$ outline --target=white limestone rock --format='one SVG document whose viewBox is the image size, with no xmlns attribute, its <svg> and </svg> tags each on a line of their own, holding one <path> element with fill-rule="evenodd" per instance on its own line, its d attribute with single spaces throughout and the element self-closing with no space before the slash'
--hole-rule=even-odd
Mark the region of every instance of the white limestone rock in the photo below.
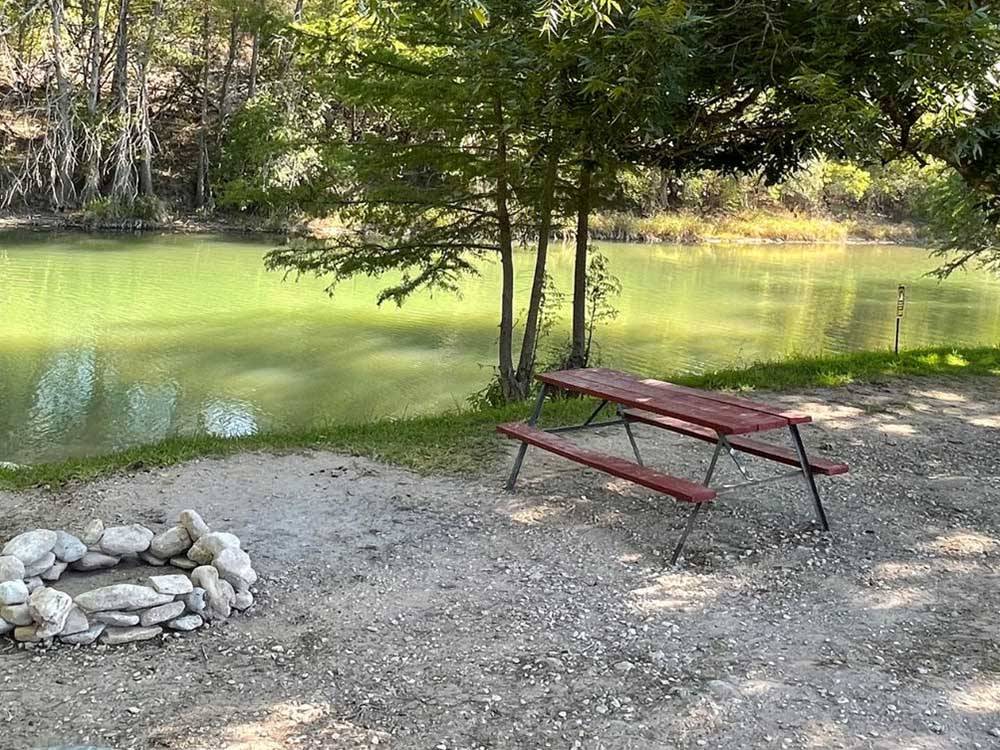
<svg viewBox="0 0 1000 750">
<path fill-rule="evenodd" d="M 62 530 L 56 530 L 57 540 L 52 551 L 60 562 L 71 563 L 83 558 L 87 551 L 87 546 L 77 537 Z"/>
<path fill-rule="evenodd" d="M 238 591 L 233 604 L 233 608 L 241 612 L 246 610 L 253 605 L 254 601 L 253 594 L 248 591 Z"/>
<path fill-rule="evenodd" d="M 17 557 L 27 566 L 36 562 L 51 552 L 57 542 L 57 536 L 54 531 L 38 529 L 20 534 L 14 537 L 5 544 L 0 555 Z"/>
<path fill-rule="evenodd" d="M 29 594 L 27 587 L 22 580 L 15 580 L 0 583 L 0 605 L 15 605 L 27 602 Z"/>
<path fill-rule="evenodd" d="M 72 635 L 86 631 L 91 627 L 85 614 L 77 606 L 72 606 L 68 614 L 63 627 L 59 633 L 60 638 L 68 635 Z"/>
<path fill-rule="evenodd" d="M 130 554 L 137 554 L 148 550 L 154 536 L 152 531 L 138 523 L 127 526 L 121 526 L 109 527 L 105 529 L 99 544 L 101 551 L 108 555 L 119 556 Z"/>
<path fill-rule="evenodd" d="M 179 524 L 187 531 L 192 542 L 197 542 L 201 537 L 210 532 L 209 528 L 202 518 L 196 511 L 188 509 L 181 512 L 179 516 Z"/>
<path fill-rule="evenodd" d="M 39 576 L 51 568 L 55 564 L 56 560 L 55 556 L 52 552 L 48 552 L 35 562 L 30 564 L 25 564 L 25 577 L 28 578 Z"/>
<path fill-rule="evenodd" d="M 150 576 L 148 580 L 152 586 L 158 593 L 174 595 L 185 595 L 191 593 L 193 589 L 193 584 L 187 576 L 180 574 L 172 575 Z"/>
<path fill-rule="evenodd" d="M 112 568 L 116 566 L 120 561 L 119 557 L 108 555 L 101 552 L 89 551 L 81 559 L 71 564 L 71 569 L 75 571 L 88 571 Z"/>
<path fill-rule="evenodd" d="M 64 626 L 70 611 L 73 607 L 73 601 L 69 594 L 52 588 L 43 587 L 32 593 L 29 599 L 28 608 L 37 627 L 37 635 L 41 638 L 50 638 L 60 633 Z"/>
<path fill-rule="evenodd" d="M 14 631 L 14 637 L 16 641 L 27 643 L 36 643 L 41 641 L 44 638 L 38 634 L 38 628 L 33 624 L 16 627 Z"/>
<path fill-rule="evenodd" d="M 139 624 L 140 620 L 140 615 L 138 614 L 113 611 L 104 611 L 91 614 L 89 618 L 92 621 L 114 627 L 131 627 Z"/>
<path fill-rule="evenodd" d="M 0 618 L 16 626 L 26 626 L 34 624 L 34 620 L 30 611 L 27 603 L 12 605 L 0 605 Z"/>
<path fill-rule="evenodd" d="M 187 557 L 200 565 L 209 565 L 224 548 L 240 548 L 241 544 L 239 538 L 232 534 L 225 532 L 211 532 L 199 538 L 187 553 Z"/>
<path fill-rule="evenodd" d="M 170 559 L 170 564 L 184 570 L 192 570 L 199 566 L 197 563 L 184 556 L 178 556 Z"/>
<path fill-rule="evenodd" d="M 0 619 L 0 635 L 5 635 L 11 632 L 15 629 L 14 625 L 1 618 Z"/>
<path fill-rule="evenodd" d="M 193 543 L 188 531 L 182 526 L 175 526 L 155 536 L 150 544 L 149 552 L 158 557 L 166 559 L 184 554 L 189 550 Z"/>
<path fill-rule="evenodd" d="M 40 577 L 44 581 L 54 582 L 58 580 L 68 567 L 68 563 L 57 560 L 49 569 L 42 573 Z"/>
<path fill-rule="evenodd" d="M 23 561 L 14 556 L 0 556 L 0 582 L 25 579 L 25 567 Z"/>
<path fill-rule="evenodd" d="M 109 645 L 116 645 L 139 641 L 152 639 L 160 635 L 163 631 L 162 627 L 157 626 L 145 627 L 139 627 L 119 628 L 109 627 L 104 630 L 100 637 L 100 642 Z"/>
<path fill-rule="evenodd" d="M 191 593 L 187 594 L 183 598 L 187 608 L 191 612 L 197 614 L 203 613 L 206 605 L 205 598 L 206 592 L 204 588 L 198 587 L 194 587 Z"/>
<path fill-rule="evenodd" d="M 86 612 L 94 612 L 118 610 L 129 610 L 144 609 L 173 601 L 173 596 L 158 593 L 150 587 L 132 584 L 114 584 L 82 593 L 76 597 L 76 604 Z"/>
<path fill-rule="evenodd" d="M 29 593 L 33 593 L 36 589 L 41 588 L 44 584 L 40 577 L 25 578 L 25 583 L 28 589 Z"/>
<path fill-rule="evenodd" d="M 59 640 L 64 643 L 71 645 L 89 645 L 95 642 L 108 626 L 103 623 L 95 623 L 85 630 L 80 632 L 59 636 Z"/>
<path fill-rule="evenodd" d="M 148 564 L 157 567 L 162 567 L 168 565 L 168 560 L 159 558 L 147 551 L 139 553 L 139 559 Z"/>
<path fill-rule="evenodd" d="M 206 605 L 203 614 L 204 618 L 211 621 L 219 621 L 227 619 L 231 614 L 231 609 L 235 599 L 235 591 L 229 582 L 220 579 L 218 571 L 214 566 L 206 565 L 195 569 L 192 574 L 192 582 L 205 589 L 205 601 Z"/>
<path fill-rule="evenodd" d="M 203 620 L 201 616 L 197 614 L 191 614 L 175 619 L 167 623 L 167 627 L 171 629 L 183 632 L 189 632 L 195 630 L 203 625 Z"/>
<path fill-rule="evenodd" d="M 228 547 L 220 551 L 213 560 L 212 564 L 219 572 L 221 578 L 231 583 L 236 591 L 247 591 L 251 585 L 257 582 L 258 577 L 252 566 L 249 555 L 242 550 L 234 547 Z"/>
<path fill-rule="evenodd" d="M 158 606 L 147 610 L 142 613 L 140 617 L 140 625 L 147 627 L 149 626 L 156 625 L 175 619 L 183 614 L 185 606 L 183 601 L 175 601 L 170 603 Z"/>
<path fill-rule="evenodd" d="M 98 545 L 105 530 L 104 522 L 99 519 L 92 519 L 85 527 L 83 532 L 80 537 L 81 541 L 88 546 Z"/>
</svg>

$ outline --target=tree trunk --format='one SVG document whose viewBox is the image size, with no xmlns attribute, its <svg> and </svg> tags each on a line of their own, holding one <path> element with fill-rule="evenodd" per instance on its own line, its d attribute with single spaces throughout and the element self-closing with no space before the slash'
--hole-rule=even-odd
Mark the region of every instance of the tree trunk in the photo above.
<svg viewBox="0 0 1000 750">
<path fill-rule="evenodd" d="M 162 12 L 162 0 L 155 0 L 152 7 L 148 31 L 139 67 L 139 94 L 137 128 L 137 134 L 140 145 L 140 189 L 143 196 L 151 197 L 155 196 L 152 178 L 152 154 L 153 148 L 149 112 L 148 70 L 158 21 Z"/>
<path fill-rule="evenodd" d="M 218 109 L 220 125 L 224 123 L 228 112 L 227 102 L 233 69 L 237 54 L 239 41 L 238 26 L 239 19 L 238 10 L 234 8 L 230 20 L 227 60 L 224 67 L 223 76 L 220 89 Z"/>
<path fill-rule="evenodd" d="M 587 267 L 589 243 L 589 217 L 591 210 L 593 165 L 589 162 L 584 162 L 581 166 L 578 188 L 577 220 L 575 250 L 571 348 L 568 364 L 569 368 L 579 368 L 586 367 L 586 313 Z"/>
<path fill-rule="evenodd" d="M 259 65 L 260 43 L 260 31 L 258 29 L 253 32 L 251 57 L 249 73 L 248 92 L 247 96 L 248 100 L 252 100 L 256 94 Z"/>
<path fill-rule="evenodd" d="M 118 132 L 114 152 L 111 194 L 114 200 L 122 204 L 131 204 L 137 195 L 132 118 L 132 114 L 128 96 L 129 19 L 130 9 L 130 0 L 119 0 L 118 22 L 115 40 L 115 64 L 112 81 L 113 108 Z"/>
<path fill-rule="evenodd" d="M 209 127 L 208 108 L 209 100 L 210 26 L 210 17 L 207 11 L 203 15 L 202 61 L 200 113 L 198 139 L 198 158 L 195 197 L 195 204 L 197 208 L 211 209 L 211 195 L 209 181 L 209 136 L 208 131 Z"/>
<path fill-rule="evenodd" d="M 50 4 L 52 20 L 52 61 L 56 84 L 56 99 L 50 106 L 50 131 L 47 135 L 50 162 L 51 186 L 54 208 L 61 210 L 72 206 L 76 198 L 73 176 L 75 169 L 75 148 L 70 85 L 65 70 L 62 52 L 62 30 L 64 18 L 63 0 L 51 0 Z"/>
<path fill-rule="evenodd" d="M 498 241 L 502 273 L 500 331 L 498 349 L 498 371 L 502 395 L 505 400 L 516 398 L 518 389 L 513 364 L 513 327 L 514 281 L 513 242 L 509 211 L 508 138 L 501 99 L 498 94 L 494 99 L 494 111 L 496 130 L 496 210 L 498 225 Z"/>
<path fill-rule="evenodd" d="M 102 49 L 103 45 L 101 19 L 101 0 L 91 0 L 85 11 L 85 16 L 89 11 L 90 37 L 86 72 L 88 92 L 87 105 L 87 122 L 83 136 L 84 182 L 82 197 L 84 204 L 91 202 L 99 196 L 102 149 L 98 108 L 100 95 L 100 83 L 102 68 Z"/>
<path fill-rule="evenodd" d="M 551 234 L 555 187 L 558 172 L 559 154 L 555 146 L 551 146 L 551 150 L 546 164 L 539 201 L 538 232 L 534 273 L 516 377 L 519 397 L 528 397 L 535 366 L 543 295 L 546 277 L 547 253 Z"/>
</svg>

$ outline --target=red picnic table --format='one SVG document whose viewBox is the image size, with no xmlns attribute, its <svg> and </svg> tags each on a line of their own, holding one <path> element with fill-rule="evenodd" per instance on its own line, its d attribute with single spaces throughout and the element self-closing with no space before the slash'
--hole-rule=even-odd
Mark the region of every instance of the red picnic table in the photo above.
<svg viewBox="0 0 1000 750">
<path fill-rule="evenodd" d="M 590 368 L 543 373 L 537 377 L 543 384 L 529 422 L 498 425 L 497 431 L 521 442 L 506 488 L 513 490 L 528 446 L 530 445 L 694 505 L 670 562 L 676 564 L 703 504 L 739 488 L 802 476 L 812 498 L 821 529 L 830 530 L 814 476 L 847 473 L 847 464 L 808 455 L 797 426 L 813 421 L 808 414 L 715 392 L 696 389 L 603 368 Z M 716 444 L 705 479 L 699 483 L 665 474 L 645 466 L 631 427 L 639 423 Z M 559 389 L 594 397 L 600 401 L 584 423 L 544 430 L 536 426 L 550 389 Z M 560 436 L 560 433 L 622 424 L 635 455 L 635 462 L 585 449 Z M 797 468 L 754 481 L 737 455 L 741 452 Z M 746 482 L 712 488 L 710 484 L 722 451 L 727 451 Z M 777 430 L 789 430 L 791 449 L 742 436 Z M 617 419 L 594 422 L 608 404 L 615 404 Z"/>
</svg>

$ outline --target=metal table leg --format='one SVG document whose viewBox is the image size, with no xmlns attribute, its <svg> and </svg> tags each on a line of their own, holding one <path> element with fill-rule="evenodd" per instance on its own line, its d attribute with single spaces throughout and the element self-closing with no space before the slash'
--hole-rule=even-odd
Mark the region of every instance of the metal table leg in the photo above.
<svg viewBox="0 0 1000 750">
<path fill-rule="evenodd" d="M 629 440 L 638 464 L 644 467 L 644 463 L 642 458 L 633 432 L 629 421 L 624 414 L 622 406 L 620 404 L 616 405 L 617 413 L 623 423 Z"/>
<path fill-rule="evenodd" d="M 806 451 L 798 429 L 797 425 L 791 425 L 790 430 L 800 462 L 801 469 L 806 481 L 807 487 L 814 501 L 816 513 L 823 531 L 829 531 L 829 524 L 825 513 L 814 477 L 810 467 Z"/>
<path fill-rule="evenodd" d="M 511 473 L 507 482 L 506 487 L 506 491 L 512 491 L 516 482 L 528 447 L 527 443 L 522 442 L 518 450 Z M 533 412 L 527 423 L 533 427 L 537 422 L 541 414 L 544 404 L 548 389 L 548 384 L 543 383 L 538 396 L 536 402 Z"/>
<path fill-rule="evenodd" d="M 685 544 L 694 526 L 697 517 L 701 509 L 702 503 L 697 503 L 690 514 L 682 535 L 675 548 L 671 558 L 671 565 L 675 565 L 681 554 Z M 724 439 L 721 439 L 717 442 L 703 484 L 708 487 L 717 466 L 718 459 L 724 446 L 728 445 Z"/>
</svg>

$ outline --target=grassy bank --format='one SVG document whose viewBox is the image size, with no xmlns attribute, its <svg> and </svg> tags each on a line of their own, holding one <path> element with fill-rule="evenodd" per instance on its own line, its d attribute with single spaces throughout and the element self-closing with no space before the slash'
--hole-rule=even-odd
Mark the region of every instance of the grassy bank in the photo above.
<svg viewBox="0 0 1000 750">
<path fill-rule="evenodd" d="M 271 433 L 230 440 L 204 436 L 172 438 L 157 444 L 133 448 L 114 454 L 25 467 L 18 470 L 0 469 L 0 488 L 21 489 L 41 485 L 55 487 L 71 482 L 91 479 L 120 471 L 139 471 L 168 466 L 196 458 L 222 456 L 250 450 L 286 451 L 319 448 L 375 458 L 423 472 L 470 474 L 480 472 L 501 454 L 502 444 L 493 431 L 497 423 L 525 418 L 530 408 L 524 403 L 501 408 L 353 425 L 335 425 L 292 433 Z M 1000 347 L 976 348 L 938 348 L 907 351 L 898 356 L 882 351 L 814 358 L 794 357 L 783 361 L 758 363 L 746 367 L 714 371 L 702 375 L 664 376 L 668 380 L 696 387 L 743 391 L 759 389 L 779 390 L 884 381 L 903 376 L 1000 376 Z M 570 423 L 582 420 L 593 406 L 588 400 L 559 400 L 546 406 L 546 423 Z"/>
<path fill-rule="evenodd" d="M 794 242 L 811 243 L 888 242 L 900 244 L 912 244 L 920 241 L 919 229 L 912 224 L 893 222 L 876 217 L 835 218 L 787 213 L 756 211 L 712 216 L 686 212 L 663 213 L 645 217 L 619 213 L 599 214 L 592 218 L 591 231 L 596 240 L 690 244 L 714 241 L 743 242 Z"/>
</svg>

